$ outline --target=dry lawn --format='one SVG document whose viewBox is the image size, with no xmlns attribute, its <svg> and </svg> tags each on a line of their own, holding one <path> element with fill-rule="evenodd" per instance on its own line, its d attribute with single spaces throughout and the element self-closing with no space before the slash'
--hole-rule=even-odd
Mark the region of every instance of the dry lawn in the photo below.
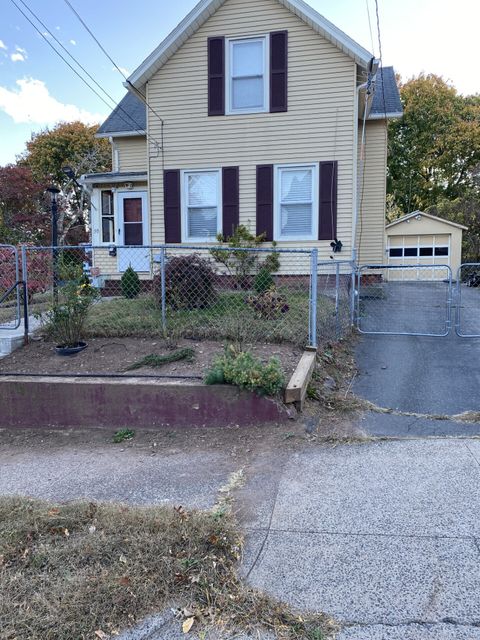
<svg viewBox="0 0 480 640">
<path fill-rule="evenodd" d="M 22 498 L 0 498 L 0 635 L 3 640 L 70 640 L 107 638 L 174 603 L 184 610 L 187 624 L 194 622 L 193 630 L 212 625 L 227 629 L 264 630 L 274 631 L 279 638 L 318 640 L 330 637 L 336 628 L 325 616 L 299 616 L 280 603 L 243 585 L 236 575 L 236 566 L 241 550 L 241 541 L 230 516 L 224 508 L 213 512 L 192 512 L 166 507 L 143 508 L 89 503 L 73 503 L 58 505 Z"/>
</svg>

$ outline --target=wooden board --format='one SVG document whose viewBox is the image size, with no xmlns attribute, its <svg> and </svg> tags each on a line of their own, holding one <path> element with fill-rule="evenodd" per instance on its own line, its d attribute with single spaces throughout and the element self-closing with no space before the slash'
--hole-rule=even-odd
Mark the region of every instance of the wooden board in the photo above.
<svg viewBox="0 0 480 640">
<path fill-rule="evenodd" d="M 285 392 L 285 402 L 286 404 L 298 402 L 303 403 L 306 395 L 306 391 L 315 367 L 316 359 L 316 351 L 304 351 L 298 365 L 287 386 Z"/>
</svg>

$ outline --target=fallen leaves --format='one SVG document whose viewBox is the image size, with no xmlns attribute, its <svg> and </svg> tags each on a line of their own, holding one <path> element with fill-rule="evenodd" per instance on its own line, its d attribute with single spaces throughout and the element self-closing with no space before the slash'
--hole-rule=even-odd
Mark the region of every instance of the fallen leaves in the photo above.
<svg viewBox="0 0 480 640">
<path fill-rule="evenodd" d="M 192 628 L 192 627 L 194 623 L 195 619 L 194 617 L 190 617 L 185 620 L 182 625 L 182 630 L 184 634 L 188 634 Z"/>
</svg>

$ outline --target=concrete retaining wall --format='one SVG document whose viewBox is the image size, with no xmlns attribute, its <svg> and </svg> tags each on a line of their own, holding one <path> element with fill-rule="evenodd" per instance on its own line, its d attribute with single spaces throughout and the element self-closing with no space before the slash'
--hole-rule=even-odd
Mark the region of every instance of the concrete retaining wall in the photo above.
<svg viewBox="0 0 480 640">
<path fill-rule="evenodd" d="M 218 427 L 232 425 L 249 426 L 263 423 L 286 422 L 292 416 L 282 403 L 230 386 L 208 386 L 195 382 L 164 381 L 127 378 L 109 380 L 98 378 L 35 378 L 26 376 L 16 377 L 0 378 L 0 427 L 29 428 L 76 427 L 131 428 L 194 427 L 203 426 Z"/>
</svg>

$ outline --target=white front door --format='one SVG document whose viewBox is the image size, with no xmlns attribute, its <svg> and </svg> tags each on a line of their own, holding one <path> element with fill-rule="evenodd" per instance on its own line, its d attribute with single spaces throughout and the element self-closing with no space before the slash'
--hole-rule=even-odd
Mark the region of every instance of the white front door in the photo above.
<svg viewBox="0 0 480 640">
<path fill-rule="evenodd" d="M 130 266 L 137 272 L 150 272 L 151 268 L 150 259 L 150 249 L 145 248 L 149 243 L 149 234 L 147 193 L 143 191 L 117 192 L 118 230 L 118 244 L 122 247 L 118 251 L 118 272 L 124 272 Z"/>
</svg>

